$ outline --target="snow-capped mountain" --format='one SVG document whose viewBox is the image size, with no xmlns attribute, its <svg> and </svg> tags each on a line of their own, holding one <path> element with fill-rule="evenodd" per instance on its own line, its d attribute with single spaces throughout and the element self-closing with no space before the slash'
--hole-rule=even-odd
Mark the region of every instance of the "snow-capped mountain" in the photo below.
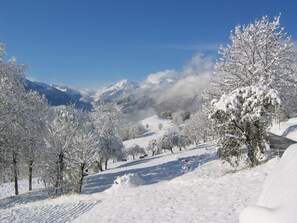
<svg viewBox="0 0 297 223">
<path fill-rule="evenodd" d="M 91 99 L 87 98 L 78 91 L 71 89 L 70 88 L 56 85 L 49 85 L 44 83 L 38 82 L 34 82 L 26 79 L 26 89 L 39 92 L 42 95 L 44 95 L 50 105 L 54 106 L 63 105 L 75 104 L 76 107 L 81 109 L 91 110 Z"/>
<path fill-rule="evenodd" d="M 111 85 L 102 89 L 103 90 L 98 91 L 94 98 L 95 101 L 100 103 L 104 103 L 117 102 L 122 99 L 134 93 L 140 87 L 138 83 L 127 80 L 123 80 L 113 85 Z"/>
<path fill-rule="evenodd" d="M 149 79 L 140 84 L 127 80 L 123 80 L 96 91 L 90 91 L 85 89 L 82 91 L 72 89 L 66 86 L 56 85 L 50 85 L 38 82 L 34 82 L 26 80 L 28 90 L 34 90 L 39 92 L 46 97 L 49 103 L 53 106 L 75 104 L 76 107 L 91 110 L 93 102 L 104 104 L 113 102 L 122 106 L 124 114 L 132 114 L 136 116 L 138 112 L 147 113 L 146 110 L 153 110 L 159 113 L 163 111 L 169 111 L 174 112 L 180 109 L 183 110 L 188 110 L 197 109 L 197 108 L 201 102 L 201 97 L 198 95 L 189 96 L 185 95 L 177 95 L 175 91 L 171 91 L 179 80 L 166 76 L 167 77 L 162 76 L 161 78 L 149 80 Z"/>
<path fill-rule="evenodd" d="M 76 97 L 81 96 L 81 95 L 80 91 L 72 89 L 66 86 L 54 84 L 49 85 L 57 89 L 70 95 L 74 97 Z"/>
</svg>

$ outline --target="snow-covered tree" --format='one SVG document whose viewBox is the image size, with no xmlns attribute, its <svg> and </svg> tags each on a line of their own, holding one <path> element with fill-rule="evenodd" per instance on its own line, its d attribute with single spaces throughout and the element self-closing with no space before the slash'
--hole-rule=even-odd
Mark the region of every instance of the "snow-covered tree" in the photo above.
<svg viewBox="0 0 297 223">
<path fill-rule="evenodd" d="M 44 97 L 42 97 L 36 92 L 31 92 L 31 91 L 26 94 L 25 99 L 25 104 L 23 110 L 23 115 L 25 115 L 25 123 L 23 123 L 24 129 L 24 145 L 22 149 L 21 154 L 23 161 L 28 167 L 29 191 L 32 190 L 32 186 L 33 168 L 36 164 L 36 163 L 40 163 L 42 151 L 45 146 L 44 138 L 46 133 L 45 130 L 45 115 L 48 109 L 48 105 Z"/>
<path fill-rule="evenodd" d="M 70 176 L 72 191 L 77 193 L 81 193 L 84 178 L 87 174 L 88 169 L 92 166 L 98 158 L 100 150 L 97 149 L 101 146 L 102 139 L 96 130 L 93 122 L 88 113 L 81 111 L 81 115 L 79 120 L 80 124 L 79 128 L 77 130 L 74 135 L 72 143 L 71 150 L 67 152 L 66 158 L 68 165 L 68 176 Z"/>
<path fill-rule="evenodd" d="M 0 116 L 0 152 L 2 173 L 4 173 L 11 167 L 14 181 L 15 190 L 15 194 L 18 194 L 18 170 L 21 157 L 20 156 L 22 149 L 26 146 L 27 139 L 25 134 L 29 126 L 32 116 L 26 105 L 26 94 L 24 80 L 24 66 L 15 65 L 16 59 L 12 58 L 6 62 L 3 58 L 5 54 L 5 48 L 3 44 L 0 44 Z"/>
<path fill-rule="evenodd" d="M 161 154 L 161 150 L 159 149 L 157 140 L 155 139 L 153 139 L 149 141 L 148 146 L 146 150 L 147 150 L 147 153 L 152 153 L 152 157 L 153 156 L 160 154 Z"/>
<path fill-rule="evenodd" d="M 65 182 L 67 166 L 67 156 L 72 152 L 73 142 L 76 133 L 82 124 L 80 111 L 76 110 L 73 105 L 65 107 L 52 108 L 48 116 L 46 124 L 47 131 L 46 144 L 48 148 L 45 151 L 44 156 L 45 166 L 44 179 L 49 186 L 53 186 L 57 195 L 58 192 L 62 193 L 65 187 Z"/>
<path fill-rule="evenodd" d="M 182 133 L 183 132 L 179 132 L 178 134 L 178 138 L 177 145 L 176 145 L 179 149 L 181 151 L 183 147 L 184 149 L 192 143 L 192 141 L 187 135 Z"/>
<path fill-rule="evenodd" d="M 264 153 L 265 149 L 264 138 L 265 132 L 267 128 L 272 122 L 272 116 L 275 110 L 280 104 L 280 100 L 277 91 L 270 89 L 266 86 L 257 86 L 242 87 L 226 95 L 225 94 L 218 100 L 213 100 L 211 104 L 211 108 L 209 116 L 214 123 L 219 140 L 218 145 L 218 153 L 221 158 L 229 162 L 233 165 L 237 164 L 239 159 L 243 157 L 247 153 L 247 160 L 252 167 L 258 164 L 258 160 L 257 156 L 259 152 Z"/>
<path fill-rule="evenodd" d="M 136 144 L 134 145 L 133 146 L 128 148 L 127 151 L 127 155 L 129 155 L 133 157 L 134 160 L 136 158 L 134 157 L 138 155 L 142 155 L 146 154 L 145 150 L 138 145 Z"/>
<path fill-rule="evenodd" d="M 189 137 L 183 133 L 180 129 L 176 128 L 174 128 L 172 129 L 166 133 L 166 137 L 168 137 L 171 141 L 171 142 L 174 147 L 178 147 L 180 151 L 187 146 L 191 144 L 191 141 Z"/>
<path fill-rule="evenodd" d="M 162 151 L 163 150 L 169 150 L 172 154 L 173 152 L 173 147 L 175 146 L 173 142 L 173 138 L 171 136 L 173 135 L 166 134 L 164 135 L 158 139 L 157 144 L 158 150 Z"/>
<path fill-rule="evenodd" d="M 185 125 L 183 129 L 184 134 L 188 136 L 191 140 L 197 144 L 202 143 L 200 142 L 205 142 L 210 139 L 211 131 L 211 124 L 207 116 L 207 112 L 202 110 L 197 111 L 191 115 L 190 119 L 186 120 Z"/>
<path fill-rule="evenodd" d="M 122 120 L 119 127 L 120 131 L 119 132 L 121 139 L 124 141 L 128 140 L 133 139 L 139 136 L 145 132 L 145 128 L 140 124 L 136 122 L 129 122 L 125 120 Z"/>
<path fill-rule="evenodd" d="M 175 125 L 180 125 L 184 123 L 186 120 L 190 118 L 191 114 L 189 111 L 185 111 L 187 112 L 180 110 L 177 111 L 172 114 L 172 119 L 173 123 L 177 124 Z"/>
<path fill-rule="evenodd" d="M 250 86 L 258 84 L 277 90 L 282 101 L 282 107 L 284 111 L 296 110 L 296 82 L 293 68 L 293 64 L 296 59 L 292 47 L 293 44 L 291 38 L 287 36 L 280 24 L 280 16 L 276 16 L 273 21 L 269 21 L 269 17 L 265 16 L 246 26 L 240 25 L 236 26 L 234 31 L 230 36 L 231 44 L 224 47 L 220 47 L 219 53 L 221 56 L 220 60 L 216 65 L 216 69 L 217 79 L 214 83 L 214 88 L 211 94 L 214 94 L 217 99 L 225 93 L 230 93 L 240 87 Z"/>
<path fill-rule="evenodd" d="M 113 159 L 120 160 L 124 157 L 123 149 L 123 145 L 121 139 L 119 131 L 119 126 L 121 115 L 121 108 L 117 105 L 113 103 L 102 105 L 95 104 L 93 105 L 94 109 L 92 113 L 92 117 L 94 121 L 96 128 L 100 135 L 103 139 L 102 145 L 100 149 L 100 158 L 98 162 L 98 169 L 102 171 L 102 162 L 105 162 L 105 169 L 107 169 L 108 161 L 109 159 Z"/>
<path fill-rule="evenodd" d="M 100 151 L 99 158 L 100 156 L 99 164 L 101 165 L 104 160 L 104 164 L 105 170 L 106 170 L 108 166 L 108 160 L 111 159 L 119 161 L 125 158 L 125 155 L 123 149 L 124 147 L 122 142 L 120 138 L 119 137 L 109 136 L 108 137 L 104 136 L 103 139 L 102 143 L 100 145 Z M 103 168 L 101 167 L 100 167 L 101 169 Z"/>
</svg>

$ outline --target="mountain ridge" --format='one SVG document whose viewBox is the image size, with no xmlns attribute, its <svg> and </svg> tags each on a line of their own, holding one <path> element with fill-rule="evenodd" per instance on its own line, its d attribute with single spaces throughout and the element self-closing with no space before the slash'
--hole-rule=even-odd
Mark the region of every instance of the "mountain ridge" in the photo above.
<svg viewBox="0 0 297 223">
<path fill-rule="evenodd" d="M 156 113 L 160 113 L 163 111 L 167 111 L 174 112 L 178 110 L 194 110 L 198 108 L 202 98 L 198 95 L 189 96 L 185 95 L 182 96 L 170 95 L 170 90 L 178 80 L 164 78 L 153 83 L 146 81 L 140 84 L 136 82 L 125 79 L 96 91 L 91 91 L 92 94 L 87 94 L 82 91 L 70 88 L 66 86 L 54 84 L 48 84 L 26 80 L 26 86 L 27 90 L 34 90 L 45 96 L 51 106 L 75 104 L 77 108 L 91 111 L 93 103 L 103 104 L 110 103 L 115 103 L 119 105 L 123 108 L 123 113 L 135 115 L 138 111 L 140 111 L 145 114 L 148 109 L 151 116 L 152 110 Z"/>
</svg>

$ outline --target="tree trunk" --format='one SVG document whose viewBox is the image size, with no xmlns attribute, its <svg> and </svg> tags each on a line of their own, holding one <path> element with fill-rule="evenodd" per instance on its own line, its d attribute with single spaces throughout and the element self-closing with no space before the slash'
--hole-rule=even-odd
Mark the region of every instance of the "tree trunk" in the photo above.
<svg viewBox="0 0 297 223">
<path fill-rule="evenodd" d="M 99 163 L 98 161 L 98 163 L 99 171 L 102 172 L 103 170 L 102 164 L 103 160 L 101 158 Z"/>
<path fill-rule="evenodd" d="M 105 170 L 107 170 L 108 163 L 108 159 L 106 159 L 105 162 Z"/>
<path fill-rule="evenodd" d="M 15 195 L 19 195 L 18 184 L 18 180 L 17 165 L 17 153 L 15 152 L 13 152 L 13 167 L 14 183 Z"/>
<path fill-rule="evenodd" d="M 249 145 L 247 146 L 248 152 L 248 154 L 247 154 L 251 164 L 251 167 L 253 167 L 257 165 L 258 165 L 258 161 L 256 155 L 256 151 L 255 146 L 251 145 Z"/>
<path fill-rule="evenodd" d="M 82 189 L 83 181 L 85 174 L 84 173 L 85 163 L 81 163 L 83 164 L 80 164 L 80 173 L 79 177 L 80 175 L 78 190 L 78 191 L 76 192 L 81 193 Z"/>
<path fill-rule="evenodd" d="M 57 162 L 57 167 L 55 188 L 55 192 L 56 196 L 58 194 L 58 190 L 60 189 L 60 193 L 64 192 L 63 191 L 63 179 L 64 163 L 64 155 L 62 151 L 59 155 L 59 158 Z"/>
<path fill-rule="evenodd" d="M 29 161 L 29 173 L 28 177 L 29 183 L 29 191 L 33 190 L 32 189 L 32 182 L 33 168 L 33 161 Z"/>
<path fill-rule="evenodd" d="M 102 163 L 102 159 L 99 160 L 101 161 L 96 161 L 95 164 L 94 170 L 97 174 L 98 173 L 103 171 Z"/>
<path fill-rule="evenodd" d="M 62 151 L 59 156 L 60 171 L 60 175 L 59 182 L 60 192 L 63 193 L 63 180 L 64 164 L 64 155 Z"/>
</svg>

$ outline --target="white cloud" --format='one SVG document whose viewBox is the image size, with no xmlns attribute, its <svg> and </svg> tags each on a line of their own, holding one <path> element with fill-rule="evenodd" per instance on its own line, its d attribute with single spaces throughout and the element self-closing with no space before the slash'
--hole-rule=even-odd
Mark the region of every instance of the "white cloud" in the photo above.
<svg viewBox="0 0 297 223">
<path fill-rule="evenodd" d="M 203 54 L 197 54 L 195 55 L 194 55 L 189 63 L 185 66 L 184 67 L 181 73 L 183 74 L 181 75 L 185 77 L 188 76 L 195 75 L 199 75 L 202 73 L 208 72 L 211 71 L 212 73 L 214 63 L 213 58 L 209 57 L 204 57 Z"/>
<path fill-rule="evenodd" d="M 169 80 L 175 78 L 175 77 L 177 74 L 177 72 L 173 69 L 167 69 L 167 70 L 154 73 L 148 75 L 147 80 L 146 78 L 146 83 L 153 84 L 159 84 L 164 80 Z"/>
<path fill-rule="evenodd" d="M 177 98 L 186 97 L 191 98 L 201 94 L 204 89 L 209 86 L 213 72 L 214 64 L 214 59 L 210 57 L 206 57 L 201 54 L 197 54 L 192 57 L 189 63 L 186 64 L 180 72 L 173 70 L 167 70 L 159 72 L 149 75 L 148 79 L 152 79 L 154 81 L 160 80 L 160 78 L 169 77 L 174 80 L 174 83 L 168 84 L 164 84 L 155 91 L 153 96 L 156 102 L 159 103 L 165 102 L 173 98 Z"/>
</svg>

